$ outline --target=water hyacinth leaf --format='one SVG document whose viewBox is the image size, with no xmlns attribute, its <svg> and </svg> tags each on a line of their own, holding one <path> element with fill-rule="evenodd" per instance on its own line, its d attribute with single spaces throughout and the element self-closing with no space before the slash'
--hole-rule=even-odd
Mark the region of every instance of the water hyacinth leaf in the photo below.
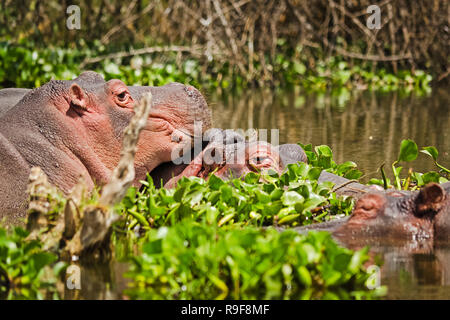
<svg viewBox="0 0 450 320">
<path fill-rule="evenodd" d="M 283 205 L 282 201 L 280 200 L 276 201 L 274 201 L 265 206 L 265 211 L 263 211 L 264 214 L 269 215 L 274 215 L 276 214 L 282 209 Z"/>
<path fill-rule="evenodd" d="M 358 251 L 354 252 L 354 253 L 349 264 L 348 270 L 352 272 L 353 273 L 357 273 L 359 269 L 364 262 L 368 260 L 368 254 L 367 254 L 369 249 L 368 247 L 364 247 L 364 248 Z"/>
<path fill-rule="evenodd" d="M 156 240 L 145 243 L 143 247 L 143 252 L 147 253 L 148 254 L 154 254 L 161 253 L 162 251 L 162 239 L 156 239 Z"/>
<path fill-rule="evenodd" d="M 235 215 L 235 213 L 230 213 L 232 214 L 229 214 L 220 219 L 218 223 L 218 226 L 221 226 L 230 221 Z"/>
<path fill-rule="evenodd" d="M 222 199 L 224 202 L 228 202 L 231 198 L 232 196 L 232 188 L 228 185 L 224 185 L 220 187 L 220 188 Z"/>
<path fill-rule="evenodd" d="M 298 275 L 301 282 L 305 287 L 311 287 L 312 285 L 312 278 L 310 273 L 306 267 L 304 266 L 299 266 L 297 269 Z"/>
<path fill-rule="evenodd" d="M 193 206 L 199 203 L 202 199 L 204 194 L 204 190 L 202 188 L 201 190 L 195 191 L 191 193 L 187 194 L 186 199 L 187 200 L 188 200 L 190 205 Z"/>
<path fill-rule="evenodd" d="M 128 189 L 126 194 L 122 202 L 125 206 L 129 208 L 133 207 L 134 204 L 136 200 L 136 189 L 132 187 Z"/>
<path fill-rule="evenodd" d="M 299 247 L 299 250 L 302 250 L 306 255 L 307 260 L 307 264 L 316 263 L 320 258 L 320 253 L 316 251 L 316 249 L 309 243 L 305 243 Z"/>
<path fill-rule="evenodd" d="M 351 161 L 348 161 L 338 165 L 337 168 L 337 174 L 340 175 L 345 173 L 349 170 L 357 167 L 356 163 L 355 163 Z"/>
<path fill-rule="evenodd" d="M 440 179 L 441 177 L 439 173 L 432 171 L 426 173 L 421 176 L 423 185 L 425 185 L 431 182 L 440 183 Z"/>
<path fill-rule="evenodd" d="M 332 151 L 330 147 L 326 145 L 319 145 L 321 146 L 316 146 L 315 149 L 316 153 L 320 156 L 322 156 L 332 158 Z"/>
<path fill-rule="evenodd" d="M 260 175 L 253 172 L 250 172 L 245 176 L 244 180 L 246 183 L 253 184 L 258 183 L 259 179 L 260 179 Z M 216 179 L 220 179 L 218 180 L 223 181 L 219 178 Z"/>
<path fill-rule="evenodd" d="M 322 204 L 326 202 L 326 199 L 323 197 L 317 195 L 313 195 L 303 203 L 303 210 L 310 210 L 317 207 Z"/>
<path fill-rule="evenodd" d="M 208 180 L 208 184 L 211 188 L 213 190 L 219 190 L 221 186 L 225 184 L 225 182 L 221 179 L 216 176 L 214 174 L 210 176 Z"/>
<path fill-rule="evenodd" d="M 317 180 L 319 177 L 322 170 L 321 168 L 311 168 L 308 172 L 307 178 L 310 180 Z"/>
<path fill-rule="evenodd" d="M 352 255 L 347 253 L 341 253 L 343 254 L 338 254 L 334 259 L 334 263 L 333 267 L 337 270 L 340 271 L 344 271 L 347 269 L 350 262 L 352 258 Z"/>
<path fill-rule="evenodd" d="M 281 199 L 282 196 L 284 192 L 282 189 L 277 189 L 279 188 L 275 189 L 270 193 L 270 195 L 271 201 L 275 201 Z"/>
<path fill-rule="evenodd" d="M 282 218 L 292 213 L 296 213 L 297 210 L 296 209 L 294 206 L 292 206 L 283 208 L 281 210 L 280 209 L 277 215 L 280 218 Z"/>
<path fill-rule="evenodd" d="M 293 191 L 286 191 L 281 198 L 282 201 L 284 205 L 289 206 L 294 205 L 297 203 L 303 203 L 304 199 L 304 197 L 297 192 Z"/>
<path fill-rule="evenodd" d="M 341 273 L 339 271 L 331 269 L 332 268 L 327 267 L 322 270 L 322 276 L 327 287 L 328 286 L 333 286 L 337 284 L 341 277 Z"/>
<path fill-rule="evenodd" d="M 30 258 L 30 259 L 35 269 L 38 270 L 42 269 L 45 265 L 51 264 L 57 260 L 57 257 L 53 254 L 45 252 L 34 253 Z"/>
<path fill-rule="evenodd" d="M 439 181 L 440 184 L 448 182 L 449 180 L 443 177 L 441 177 L 440 176 Z"/>
<path fill-rule="evenodd" d="M 351 180 L 355 180 L 359 179 L 362 175 L 362 172 L 356 169 L 351 169 L 345 173 L 344 177 Z"/>
<path fill-rule="evenodd" d="M 409 162 L 413 161 L 417 158 L 418 154 L 418 149 L 417 145 L 414 141 L 409 139 L 404 139 L 406 140 L 402 140 L 400 148 L 399 156 L 398 157 L 397 162 L 404 161 Z"/>
<path fill-rule="evenodd" d="M 423 147 L 423 149 L 419 152 L 421 152 L 428 155 L 433 158 L 434 161 L 437 161 L 438 154 L 438 150 L 433 146 L 428 146 L 430 147 Z"/>
<path fill-rule="evenodd" d="M 298 143 L 298 145 L 300 145 L 305 152 L 312 152 L 313 150 L 312 144 L 309 144 L 305 145 L 301 143 Z"/>
<path fill-rule="evenodd" d="M 255 193 L 257 197 L 259 202 L 263 204 L 269 203 L 272 199 L 270 195 L 265 192 L 257 189 Z"/>
</svg>

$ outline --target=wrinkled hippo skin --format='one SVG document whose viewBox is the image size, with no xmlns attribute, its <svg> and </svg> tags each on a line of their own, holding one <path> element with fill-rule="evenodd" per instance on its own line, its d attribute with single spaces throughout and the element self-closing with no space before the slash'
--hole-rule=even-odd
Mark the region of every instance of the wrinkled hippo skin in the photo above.
<svg viewBox="0 0 450 320">
<path fill-rule="evenodd" d="M 147 124 L 141 132 L 135 159 L 135 184 L 161 163 L 170 161 L 173 150 L 184 149 L 186 145 L 191 145 L 195 121 L 201 121 L 203 131 L 209 129 L 211 121 L 211 114 L 203 97 L 195 88 L 174 83 L 159 87 L 126 86 L 122 81 L 114 79 L 107 82 L 97 73 L 89 71 L 70 81 L 51 81 L 44 85 L 30 91 L 17 89 L 1 90 L 4 99 L 0 99 L 0 110 L 5 110 L 0 113 L 0 216 L 6 216 L 9 220 L 23 217 L 27 203 L 26 188 L 31 166 L 40 166 L 48 177 L 50 182 L 67 193 L 82 177 L 89 188 L 107 183 L 120 157 L 123 132 L 134 114 L 133 108 L 145 92 L 151 92 L 153 105 Z M 14 106 L 10 106 L 17 98 L 21 99 Z"/>
</svg>

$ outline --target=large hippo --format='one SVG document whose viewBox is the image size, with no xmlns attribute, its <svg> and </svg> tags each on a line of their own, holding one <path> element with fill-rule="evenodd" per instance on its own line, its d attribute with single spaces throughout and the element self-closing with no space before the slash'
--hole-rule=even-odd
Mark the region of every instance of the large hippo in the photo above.
<svg viewBox="0 0 450 320">
<path fill-rule="evenodd" d="M 145 92 L 152 92 L 153 107 L 146 126 L 141 132 L 135 159 L 136 183 L 161 163 L 170 161 L 174 149 L 181 149 L 182 144 L 190 144 L 195 132 L 193 122 L 200 123 L 203 131 L 211 126 L 211 113 L 203 97 L 198 90 L 190 86 L 174 83 L 159 87 L 128 86 L 118 79 L 106 81 L 97 73 L 89 71 L 70 81 L 51 81 L 40 87 L 29 91 L 17 90 L 3 91 L 4 112 L 0 113 L 0 217 L 6 217 L 13 221 L 24 215 L 27 203 L 26 188 L 31 166 L 41 166 L 51 182 L 65 192 L 69 192 L 82 176 L 89 188 L 107 183 L 113 170 L 119 161 L 123 131 L 134 114 L 133 107 Z M 13 106 L 9 105 L 22 94 L 25 95 Z"/>
</svg>

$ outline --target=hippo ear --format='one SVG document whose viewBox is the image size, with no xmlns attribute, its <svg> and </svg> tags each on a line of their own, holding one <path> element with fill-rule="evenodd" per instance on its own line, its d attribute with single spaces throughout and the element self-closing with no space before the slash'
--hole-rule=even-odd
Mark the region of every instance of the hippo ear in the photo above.
<svg viewBox="0 0 450 320">
<path fill-rule="evenodd" d="M 307 158 L 306 154 L 302 148 L 299 145 L 295 144 L 283 144 L 279 146 L 278 145 L 278 149 L 281 160 L 283 167 L 285 167 L 289 164 L 291 164 L 299 162 L 303 162 L 307 163 Z"/>
<path fill-rule="evenodd" d="M 444 203 L 445 199 L 445 192 L 442 187 L 438 184 L 434 183 L 431 183 L 426 186 L 420 190 L 419 194 L 416 200 L 416 210 L 417 214 L 421 216 L 428 213 L 435 213 L 439 211 L 442 207 Z"/>
<path fill-rule="evenodd" d="M 75 84 L 72 84 L 69 90 L 69 93 L 71 105 L 75 106 L 82 109 L 87 110 L 87 97 L 84 91 L 78 84 L 74 83 Z"/>
</svg>

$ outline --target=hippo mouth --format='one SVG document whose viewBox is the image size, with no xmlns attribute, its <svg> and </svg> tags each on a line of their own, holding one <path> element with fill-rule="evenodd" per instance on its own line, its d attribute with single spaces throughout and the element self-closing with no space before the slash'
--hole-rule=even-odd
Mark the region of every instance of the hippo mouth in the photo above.
<svg viewBox="0 0 450 320">
<path fill-rule="evenodd" d="M 201 160 L 201 165 L 199 165 L 195 162 L 199 159 L 194 159 L 191 165 L 196 166 L 195 170 L 192 172 L 192 176 L 201 177 L 199 178 L 207 179 L 210 174 L 224 168 L 226 164 L 226 156 L 225 147 L 218 145 L 213 146 L 206 149 L 202 152 L 200 160 Z"/>
</svg>

